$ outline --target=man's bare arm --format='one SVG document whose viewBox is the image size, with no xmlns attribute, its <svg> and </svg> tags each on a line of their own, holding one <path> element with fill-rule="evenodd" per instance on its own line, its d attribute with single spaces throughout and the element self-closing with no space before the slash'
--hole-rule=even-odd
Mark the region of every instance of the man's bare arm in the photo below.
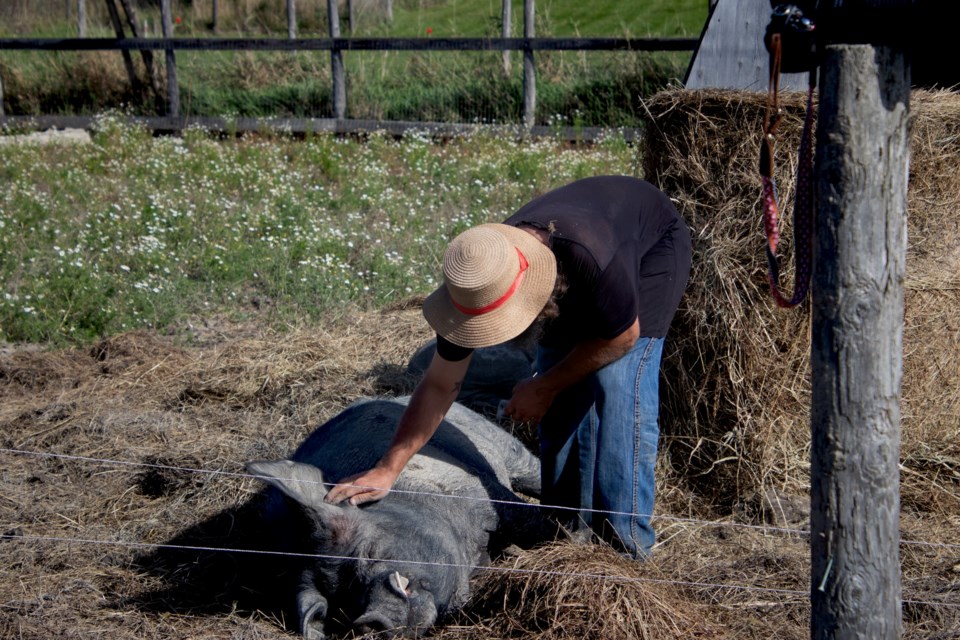
<svg viewBox="0 0 960 640">
<path fill-rule="evenodd" d="M 459 393 L 471 356 L 456 362 L 447 361 L 435 354 L 422 379 L 413 393 L 408 406 L 401 417 L 389 448 L 374 468 L 344 479 L 327 494 L 326 501 L 335 504 L 348 499 L 354 504 L 378 500 L 386 495 L 408 462 L 431 438 Z"/>
</svg>

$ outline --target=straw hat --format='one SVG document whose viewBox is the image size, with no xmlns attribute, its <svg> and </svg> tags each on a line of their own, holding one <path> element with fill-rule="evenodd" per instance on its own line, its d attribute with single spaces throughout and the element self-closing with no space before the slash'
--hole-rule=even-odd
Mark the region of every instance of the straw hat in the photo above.
<svg viewBox="0 0 960 640">
<path fill-rule="evenodd" d="M 462 347 L 477 348 L 503 343 L 523 333 L 540 313 L 553 292 L 557 271 L 556 259 L 550 249 L 527 231 L 503 224 L 483 224 L 463 232 L 452 240 L 444 253 L 443 264 L 444 284 L 424 300 L 423 311 L 426 320 L 439 335 Z"/>
</svg>

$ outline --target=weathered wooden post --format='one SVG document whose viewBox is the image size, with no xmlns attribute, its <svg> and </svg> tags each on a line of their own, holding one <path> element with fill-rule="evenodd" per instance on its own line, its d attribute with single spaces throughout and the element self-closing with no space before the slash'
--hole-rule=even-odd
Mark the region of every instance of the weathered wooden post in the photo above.
<svg viewBox="0 0 960 640">
<path fill-rule="evenodd" d="M 145 49 L 140 52 L 142 58 L 150 86 L 155 96 L 159 99 L 160 93 L 160 85 L 155 73 L 153 53 L 151 50 Z M 127 21 L 135 38 L 140 38 L 145 36 L 140 26 L 140 22 L 132 0 L 120 0 L 127 18 Z"/>
<path fill-rule="evenodd" d="M 523 126 L 528 129 L 533 128 L 535 121 L 536 99 L 536 74 L 533 50 L 528 41 L 524 49 L 523 98 Z M 534 0 L 524 0 L 524 38 L 533 38 L 535 33 L 534 19 L 535 17 Z"/>
<path fill-rule="evenodd" d="M 78 37 L 83 38 L 87 36 L 87 25 L 86 2 L 85 0 L 77 0 L 77 23 Z"/>
<path fill-rule="evenodd" d="M 288 39 L 295 40 L 297 36 L 296 13 L 296 0 L 286 0 L 288 29 Z"/>
<path fill-rule="evenodd" d="M 169 48 L 165 50 L 166 64 L 168 104 L 167 115 L 174 117 L 179 117 L 180 109 L 179 88 L 177 80 L 176 68 L 175 51 Z M 173 24 L 170 0 L 161 0 L 161 16 L 162 34 L 165 39 L 169 39 L 173 37 Z"/>
<path fill-rule="evenodd" d="M 501 33 L 503 38 L 510 38 L 512 30 L 512 5 L 511 0 L 502 0 L 502 26 Z M 509 77 L 511 65 L 511 57 L 510 50 L 504 49 L 502 53 L 502 64 L 505 75 Z"/>
<path fill-rule="evenodd" d="M 218 0 L 212 0 L 212 9 L 211 7 L 212 14 L 211 16 L 212 30 L 215 34 L 219 32 L 219 4 Z"/>
<path fill-rule="evenodd" d="M 348 18 L 348 32 L 351 37 L 354 35 L 355 29 L 355 8 L 353 0 L 347 0 Z"/>
<path fill-rule="evenodd" d="M 137 75 L 132 56 L 129 50 L 122 50 L 121 53 L 126 71 L 132 87 L 135 92 L 139 95 L 142 88 L 142 84 L 138 75 Z M 114 0 L 105 0 L 109 16 L 117 38 L 124 39 L 125 35 L 122 22 Z"/>
<path fill-rule="evenodd" d="M 811 599 L 811 637 L 892 640 L 899 637 L 902 625 L 899 568 L 899 439 L 904 297 L 902 285 L 905 271 L 908 146 L 909 62 L 903 51 L 894 46 L 866 44 L 831 44 L 822 51 L 816 162 L 816 184 L 819 206 L 814 253 L 812 336 Z M 830 42 L 876 42 L 868 39 L 835 37 Z"/>
<path fill-rule="evenodd" d="M 336 119 L 344 119 L 346 111 L 346 100 L 345 79 L 342 55 L 342 51 L 334 46 L 331 50 L 331 64 L 333 87 L 333 114 Z M 330 38 L 340 38 L 339 18 L 337 0 L 327 0 L 329 29 Z"/>
</svg>

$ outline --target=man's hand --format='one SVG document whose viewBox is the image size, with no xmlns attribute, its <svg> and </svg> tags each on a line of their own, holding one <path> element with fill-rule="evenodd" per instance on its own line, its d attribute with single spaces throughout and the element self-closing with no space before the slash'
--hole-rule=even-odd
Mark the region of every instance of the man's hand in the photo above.
<svg viewBox="0 0 960 640">
<path fill-rule="evenodd" d="M 511 400 L 504 409 L 504 415 L 518 422 L 538 424 L 555 399 L 556 394 L 543 377 L 533 377 L 522 380 L 514 387 Z"/>
<path fill-rule="evenodd" d="M 386 496 L 396 480 L 399 474 L 378 466 L 368 471 L 345 478 L 330 491 L 324 499 L 328 503 L 337 504 L 348 499 L 350 504 L 355 505 L 379 500 Z"/>
<path fill-rule="evenodd" d="M 578 344 L 558 363 L 540 375 L 520 381 L 513 389 L 513 397 L 504 409 L 504 415 L 520 422 L 537 424 L 542 419 L 559 393 L 596 371 L 626 354 L 635 344 L 640 332 L 639 321 L 635 318 L 632 325 L 612 339 L 593 339 Z"/>
</svg>

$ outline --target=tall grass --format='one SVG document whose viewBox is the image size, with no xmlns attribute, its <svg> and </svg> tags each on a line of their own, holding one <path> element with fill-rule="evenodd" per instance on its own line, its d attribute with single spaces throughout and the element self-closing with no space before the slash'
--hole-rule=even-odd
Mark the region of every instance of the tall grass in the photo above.
<svg viewBox="0 0 960 640">
<path fill-rule="evenodd" d="M 519 54 L 514 51 L 510 72 L 504 73 L 499 52 L 372 52 L 345 52 L 349 117 L 466 122 L 518 122 L 521 111 L 522 72 Z M 329 54 L 323 53 L 180 52 L 177 57 L 183 112 L 187 115 L 299 116 L 326 117 L 332 115 Z M 605 52 L 538 52 L 538 123 L 545 124 L 558 118 L 590 125 L 636 126 L 639 100 L 685 74 L 689 53 Z M 124 105 L 142 114 L 161 113 L 164 99 L 138 94 L 130 86 L 118 52 L 10 52 L 0 55 L 0 74 L 5 82 L 7 111 L 12 114 L 93 113 Z M 660 1 L 631 4 L 602 0 L 589 4 L 570 0 L 541 0 L 537 4 L 537 36 L 573 35 L 694 36 L 700 32 L 706 13 L 705 0 Z M 392 23 L 374 9 L 383 3 L 356 1 L 355 36 L 499 36 L 501 28 L 500 2 L 475 0 L 397 0 Z M 239 2 L 220 2 L 220 35 L 286 36 L 284 0 L 243 0 Z M 0 35 L 66 36 L 74 32 L 61 1 L 39 0 L 31 5 L 13 0 L 0 11 Z M 177 14 L 176 36 L 209 36 L 210 0 L 197 0 L 173 5 Z M 298 0 L 298 33 L 303 37 L 327 35 L 325 0 Z M 90 35 L 113 36 L 99 2 L 91 4 Z M 140 2 L 142 22 L 157 36 L 158 13 L 151 3 Z M 522 34 L 522 0 L 514 1 L 514 35 Z M 143 76 L 142 62 L 135 58 Z"/>
<path fill-rule="evenodd" d="M 618 136 L 587 147 L 573 147 L 552 139 L 528 144 L 482 135 L 437 144 L 416 133 L 398 141 L 375 134 L 363 143 L 329 135 L 310 136 L 307 140 L 256 137 L 222 140 L 196 128 L 179 138 L 153 138 L 147 131 L 123 125 L 115 116 L 100 117 L 93 144 L 65 147 L 0 145 L 0 341 L 75 343 L 138 327 L 172 329 L 190 316 L 220 314 L 240 319 L 255 313 L 263 322 L 296 323 L 343 313 L 346 304 L 372 308 L 435 288 L 441 253 L 450 237 L 476 223 L 501 219 L 538 193 L 576 178 L 594 174 L 631 172 L 634 151 Z"/>
</svg>

